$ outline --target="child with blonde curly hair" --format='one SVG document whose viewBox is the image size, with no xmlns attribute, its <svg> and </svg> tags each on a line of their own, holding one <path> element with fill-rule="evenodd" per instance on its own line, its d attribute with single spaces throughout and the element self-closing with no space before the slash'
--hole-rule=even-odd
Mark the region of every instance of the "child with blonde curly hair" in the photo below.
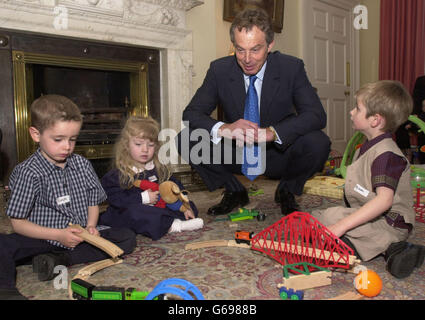
<svg viewBox="0 0 425 320">
<path fill-rule="evenodd" d="M 156 241 L 169 232 L 178 232 L 199 229 L 203 227 L 203 220 L 197 217 L 198 211 L 194 203 L 190 202 L 191 208 L 182 212 L 168 208 L 160 197 L 158 189 L 159 184 L 165 181 L 170 180 L 174 182 L 183 190 L 183 185 L 171 173 L 168 167 L 160 162 L 158 155 L 160 144 L 158 137 L 160 129 L 159 125 L 154 119 L 131 116 L 127 121 L 115 146 L 114 168 L 105 175 L 101 180 L 102 185 L 107 195 L 109 205 L 106 211 L 100 218 L 101 223 L 105 225 L 127 227 L 138 233 L 148 237 Z"/>
</svg>

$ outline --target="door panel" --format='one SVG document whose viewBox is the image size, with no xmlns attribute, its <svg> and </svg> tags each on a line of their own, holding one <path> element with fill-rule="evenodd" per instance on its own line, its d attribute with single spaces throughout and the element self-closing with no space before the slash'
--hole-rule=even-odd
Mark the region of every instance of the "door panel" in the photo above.
<svg viewBox="0 0 425 320">
<path fill-rule="evenodd" d="M 347 3 L 333 4 L 338 1 L 308 0 L 303 0 L 304 20 L 304 60 L 306 64 L 306 69 L 313 86 L 317 88 L 319 96 L 328 116 L 328 123 L 324 131 L 332 140 L 332 148 L 343 153 L 347 143 L 353 133 L 349 112 L 353 104 L 353 85 L 352 72 L 348 69 L 353 67 L 355 61 L 353 45 L 352 10 L 353 6 Z"/>
</svg>

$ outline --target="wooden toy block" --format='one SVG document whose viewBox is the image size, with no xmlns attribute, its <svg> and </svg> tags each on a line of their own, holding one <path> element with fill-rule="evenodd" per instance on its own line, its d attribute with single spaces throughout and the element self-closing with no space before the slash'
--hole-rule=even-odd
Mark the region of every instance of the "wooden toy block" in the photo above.
<svg viewBox="0 0 425 320">
<path fill-rule="evenodd" d="M 291 288 L 298 290 L 302 290 L 314 288 L 324 286 L 331 285 L 332 281 L 332 272 L 326 271 L 317 271 L 312 273 L 308 275 L 303 274 L 290 276 L 289 278 L 283 278 L 283 282 L 280 284 L 278 284 L 278 288 L 284 287 Z"/>
<path fill-rule="evenodd" d="M 332 298 L 326 300 L 361 300 L 365 297 L 360 294 L 353 292 L 347 292 L 345 293 Z"/>
</svg>

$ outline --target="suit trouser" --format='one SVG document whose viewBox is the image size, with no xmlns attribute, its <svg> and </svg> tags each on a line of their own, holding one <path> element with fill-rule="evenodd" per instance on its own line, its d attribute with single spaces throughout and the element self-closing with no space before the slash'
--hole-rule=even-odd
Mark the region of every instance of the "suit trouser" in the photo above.
<svg viewBox="0 0 425 320">
<path fill-rule="evenodd" d="M 272 179 L 281 180 L 278 186 L 279 190 L 283 188 L 294 194 L 298 195 L 302 194 L 305 182 L 317 172 L 321 171 L 329 155 L 330 149 L 330 138 L 321 131 L 314 131 L 300 137 L 284 151 L 277 148 L 274 143 L 267 143 L 266 150 L 266 162 L 264 175 Z M 197 138 L 192 136 L 193 129 L 185 128 L 176 137 L 177 148 L 182 158 L 190 164 L 199 174 L 210 191 L 223 187 L 227 181 L 234 178 L 233 174 L 241 174 L 241 148 L 237 148 L 235 141 L 230 141 L 224 138 L 217 146 L 208 140 L 206 143 L 205 137 Z"/>
<path fill-rule="evenodd" d="M 32 257 L 40 254 L 65 252 L 69 253 L 69 261 L 71 265 L 97 261 L 109 258 L 111 257 L 100 249 L 86 242 L 82 242 L 72 250 L 65 249 L 51 244 L 44 240 L 31 238 L 15 233 L 10 234 L 0 234 L 0 288 L 15 288 L 16 284 L 16 267 Z M 123 250 L 125 254 L 131 253 L 134 249 L 136 245 L 136 236 L 134 232 L 128 229 L 112 228 L 100 231 L 101 236 L 115 244 Z"/>
</svg>

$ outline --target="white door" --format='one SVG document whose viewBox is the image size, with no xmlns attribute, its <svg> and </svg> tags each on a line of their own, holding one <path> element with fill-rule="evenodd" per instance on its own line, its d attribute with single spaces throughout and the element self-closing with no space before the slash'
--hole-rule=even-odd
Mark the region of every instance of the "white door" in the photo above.
<svg viewBox="0 0 425 320">
<path fill-rule="evenodd" d="M 330 1 L 322 0 L 302 0 L 303 22 L 303 57 L 308 75 L 313 86 L 318 89 L 318 94 L 327 113 L 328 119 L 327 126 L 324 131 L 330 138 L 332 142 L 332 149 L 343 153 L 347 143 L 353 134 L 349 112 L 354 104 L 353 95 L 358 86 L 358 68 L 357 55 L 355 51 L 358 35 L 353 26 L 353 9 L 356 2 L 347 0 Z"/>
</svg>

